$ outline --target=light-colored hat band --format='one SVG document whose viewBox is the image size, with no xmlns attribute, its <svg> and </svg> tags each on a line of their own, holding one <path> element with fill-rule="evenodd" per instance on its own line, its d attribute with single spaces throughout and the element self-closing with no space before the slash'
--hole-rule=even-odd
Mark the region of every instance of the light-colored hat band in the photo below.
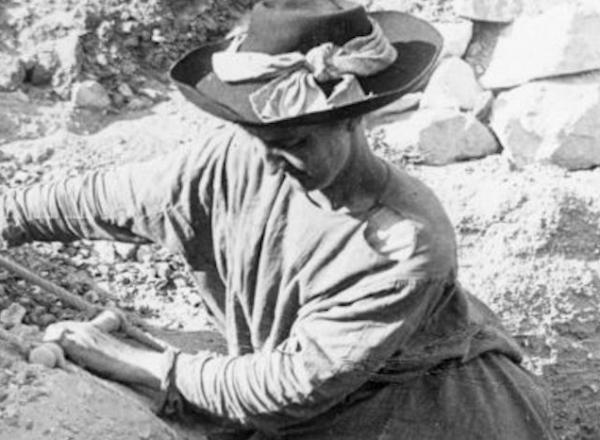
<svg viewBox="0 0 600 440">
<path fill-rule="evenodd" d="M 221 81 L 229 83 L 268 79 L 272 80 L 254 92 L 249 97 L 253 110 L 264 123 L 334 108 L 363 100 L 366 96 L 356 76 L 366 76 L 375 74 L 385 69 L 395 62 L 397 55 L 396 51 L 375 21 L 371 19 L 372 29 L 370 34 L 351 39 L 342 46 L 337 46 L 330 42 L 314 47 L 305 54 L 294 52 L 272 55 L 256 52 L 238 52 L 245 35 L 238 36 L 225 51 L 215 53 L 212 57 L 213 71 Z M 328 97 L 317 83 L 340 79 Z"/>
</svg>

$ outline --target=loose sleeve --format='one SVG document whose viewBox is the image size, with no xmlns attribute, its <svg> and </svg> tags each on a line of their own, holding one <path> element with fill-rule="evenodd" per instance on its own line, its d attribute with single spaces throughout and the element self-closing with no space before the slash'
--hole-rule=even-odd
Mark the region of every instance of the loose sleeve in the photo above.
<svg viewBox="0 0 600 440">
<path fill-rule="evenodd" d="M 160 243 L 174 252 L 180 252 L 193 259 L 198 250 L 210 245 L 210 215 L 212 200 L 217 197 L 215 179 L 228 146 L 227 139 L 217 138 L 199 145 L 182 148 L 166 156 L 144 163 L 126 165 L 111 169 L 89 172 L 83 176 L 7 191 L 0 197 L 0 219 L 3 237 L 13 246 L 31 241 L 70 241 L 83 238 L 92 239 L 107 239 L 141 243 L 152 242 Z"/>
<path fill-rule="evenodd" d="M 243 356 L 219 356 L 209 353 L 200 353 L 196 355 L 181 355 L 176 368 L 176 386 L 185 399 L 200 409 L 214 416 L 221 417 L 245 426 L 280 435 L 285 434 L 286 430 L 328 410 L 366 382 L 383 367 L 391 355 L 398 352 L 423 321 L 442 288 L 443 281 L 408 280 L 381 288 L 358 292 L 354 291 L 341 292 L 324 301 L 302 308 L 289 338 L 273 351 L 265 351 Z"/>
</svg>

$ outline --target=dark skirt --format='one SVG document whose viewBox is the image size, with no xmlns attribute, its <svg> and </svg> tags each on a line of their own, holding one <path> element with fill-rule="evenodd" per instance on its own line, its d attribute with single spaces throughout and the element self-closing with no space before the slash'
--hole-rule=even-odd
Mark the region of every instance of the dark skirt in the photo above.
<svg viewBox="0 0 600 440">
<path fill-rule="evenodd" d="M 376 384 L 362 399 L 359 393 L 337 409 L 317 418 L 300 430 L 278 438 L 289 440 L 351 439 L 402 440 L 534 440 L 558 439 L 552 427 L 548 397 L 540 381 L 506 356 L 494 353 L 486 353 L 466 363 L 452 361 L 425 373 L 385 384 Z M 251 439 L 255 440 L 271 438 L 257 432 Z"/>
</svg>

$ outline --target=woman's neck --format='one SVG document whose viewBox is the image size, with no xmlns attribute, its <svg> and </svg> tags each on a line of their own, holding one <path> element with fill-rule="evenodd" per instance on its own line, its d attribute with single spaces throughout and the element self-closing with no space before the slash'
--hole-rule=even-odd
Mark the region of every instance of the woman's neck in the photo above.
<svg viewBox="0 0 600 440">
<path fill-rule="evenodd" d="M 353 132 L 350 140 L 352 144 L 351 153 L 344 167 L 332 183 L 326 188 L 309 192 L 309 197 L 317 204 L 325 209 L 336 210 L 344 210 L 350 212 L 363 212 L 369 210 L 378 202 L 387 182 L 388 170 L 386 164 L 373 153 L 370 148 L 361 124 Z"/>
</svg>

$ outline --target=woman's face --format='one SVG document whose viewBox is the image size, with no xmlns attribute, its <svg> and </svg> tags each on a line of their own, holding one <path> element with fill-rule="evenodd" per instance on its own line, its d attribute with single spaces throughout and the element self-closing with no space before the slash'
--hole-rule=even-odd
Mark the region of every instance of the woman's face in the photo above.
<svg viewBox="0 0 600 440">
<path fill-rule="evenodd" d="M 319 190 L 325 189 L 333 183 L 347 164 L 352 150 L 352 136 L 355 126 L 354 121 L 346 121 L 284 129 L 267 129 L 251 128 L 247 130 L 262 140 L 261 152 L 271 172 L 275 173 L 281 170 L 306 191 Z"/>
</svg>

